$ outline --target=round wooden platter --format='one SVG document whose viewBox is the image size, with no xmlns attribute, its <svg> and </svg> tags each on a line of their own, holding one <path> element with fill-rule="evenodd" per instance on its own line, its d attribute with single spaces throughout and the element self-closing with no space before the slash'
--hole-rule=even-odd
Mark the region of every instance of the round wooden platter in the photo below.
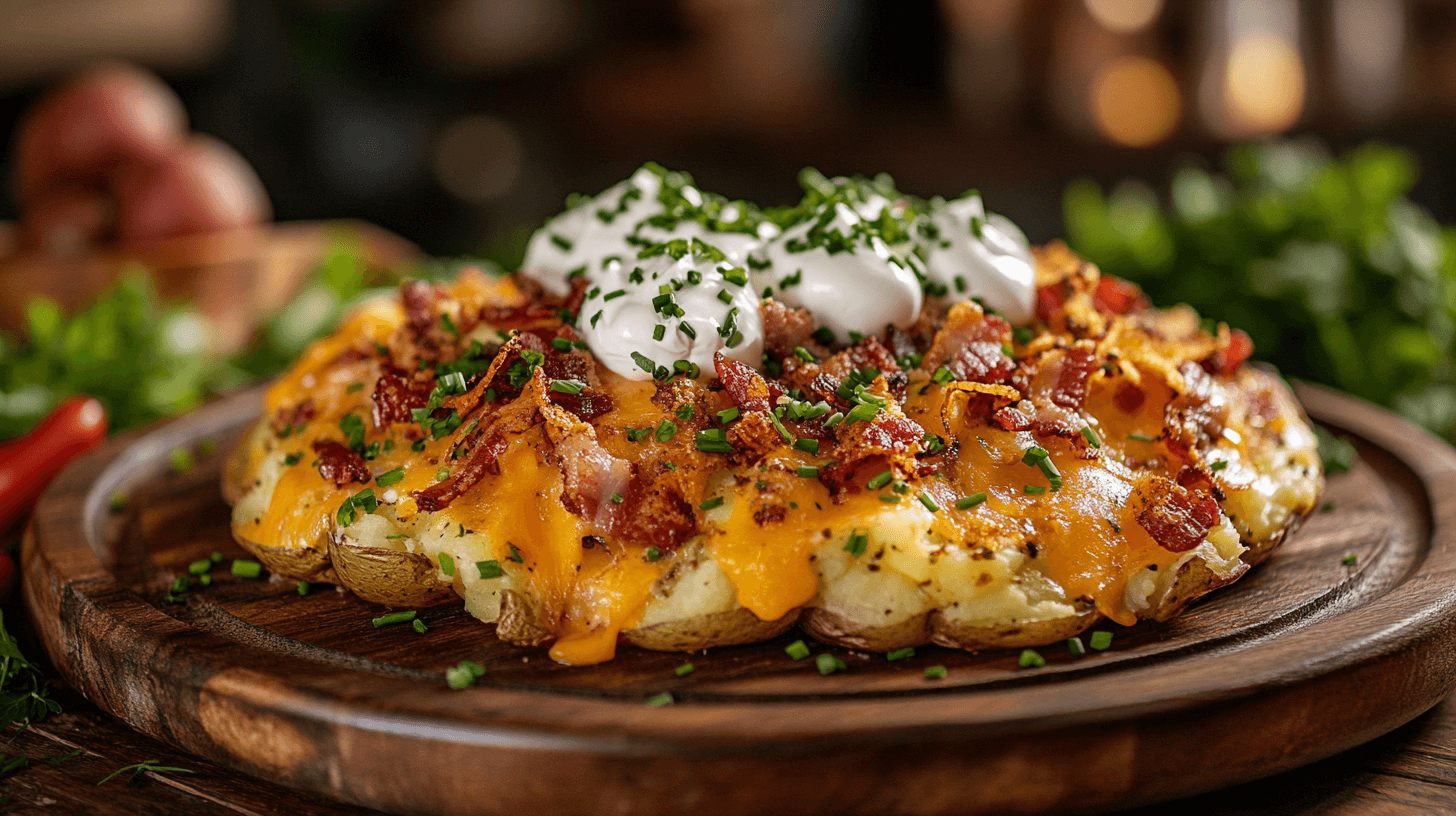
<svg viewBox="0 0 1456 816">
<path fill-rule="evenodd" d="M 23 553 L 25 598 L 55 665 L 87 697 L 149 735 L 261 777 L 395 813 L 948 814 L 1096 810 L 1166 800 L 1262 777 L 1337 753 L 1393 729 L 1438 702 L 1456 682 L 1456 575 L 1456 450 L 1388 413 L 1328 390 L 1303 386 L 1299 394 L 1313 417 L 1355 441 L 1362 458 L 1351 472 L 1331 476 L 1323 507 L 1264 564 L 1169 623 L 1116 628 L 1112 648 L 1074 659 L 1061 645 L 1045 647 L 1046 667 L 1019 669 L 1015 652 L 968 654 L 929 646 L 900 662 L 833 649 L 849 669 L 826 677 L 784 653 L 797 630 L 768 643 L 686 656 L 622 648 L 612 663 L 576 669 L 554 664 L 543 650 L 506 646 L 454 604 L 421 611 L 430 632 L 370 625 L 382 609 L 323 586 L 300 598 L 294 581 L 234 578 L 224 566 L 180 605 L 163 601 L 172 578 L 215 551 L 238 558 L 218 488 L 219 454 L 204 455 L 189 473 L 171 473 L 168 453 L 177 446 L 225 448 L 259 410 L 260 391 L 248 391 L 146 432 L 124 435 L 67 469 L 36 508 Z M 442 672 L 466 658 L 486 667 L 477 687 L 450 691 Z M 118 490 L 130 498 L 123 512 L 111 511 L 109 498 Z M 668 690 L 674 705 L 646 706 L 644 700 Z M 945 679 L 926 679 L 925 667 L 946 666 Z M 680 678 L 673 670 L 691 660 L 696 670 Z"/>
</svg>

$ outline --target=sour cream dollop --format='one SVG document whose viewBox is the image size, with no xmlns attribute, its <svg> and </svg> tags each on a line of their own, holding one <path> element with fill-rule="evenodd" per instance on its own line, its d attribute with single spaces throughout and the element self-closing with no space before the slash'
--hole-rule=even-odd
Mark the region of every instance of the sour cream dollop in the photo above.
<svg viewBox="0 0 1456 816">
<path fill-rule="evenodd" d="M 936 237 L 928 242 L 926 272 L 928 280 L 945 288 L 947 297 L 957 301 L 979 296 L 985 305 L 1000 311 L 1014 324 L 1028 323 L 1034 315 L 1035 291 L 1035 268 L 1026 237 L 1011 221 L 997 214 L 987 215 L 979 194 L 971 194 L 934 209 L 928 217 L 935 228 Z"/>
<path fill-rule="evenodd" d="M 584 276 L 590 281 L 613 259 L 623 260 L 633 258 L 639 251 L 626 241 L 645 220 L 663 211 L 658 196 L 662 181 L 656 172 L 644 167 L 635 172 L 632 177 L 550 219 L 529 241 L 521 272 L 524 277 L 534 281 L 550 294 L 560 297 L 570 294 L 572 277 Z"/>
<path fill-rule="evenodd" d="M 900 257 L 880 238 L 867 230 L 859 213 L 845 203 L 835 203 L 832 211 L 792 226 L 764 248 L 763 255 L 769 266 L 755 274 L 756 285 L 771 287 L 773 298 L 787 305 L 809 309 L 818 324 L 829 328 L 842 343 L 853 335 L 872 336 L 881 334 L 888 326 L 908 327 L 917 320 L 923 301 L 922 287 L 912 267 L 914 261 Z"/>
<path fill-rule="evenodd" d="M 669 242 L 653 249 L 653 256 L 611 264 L 596 277 L 579 314 L 577 330 L 598 359 L 616 373 L 633 380 L 648 380 L 661 370 L 680 373 L 689 363 L 708 373 L 714 369 L 714 353 L 721 350 L 726 357 L 756 367 L 761 365 L 764 335 L 759 296 L 749 282 L 746 270 L 728 260 L 722 251 L 697 239 Z"/>
</svg>

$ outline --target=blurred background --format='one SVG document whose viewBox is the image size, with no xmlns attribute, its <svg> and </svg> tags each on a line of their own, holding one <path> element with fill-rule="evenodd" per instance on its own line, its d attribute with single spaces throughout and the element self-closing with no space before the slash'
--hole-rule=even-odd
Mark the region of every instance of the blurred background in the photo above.
<svg viewBox="0 0 1456 816">
<path fill-rule="evenodd" d="M 12 0 L 0 5 L 0 139 L 12 139 L 19 116 L 50 83 L 98 57 L 128 59 L 158 72 L 182 97 L 195 129 L 233 144 L 259 172 L 280 220 L 354 217 L 391 229 L 435 255 L 484 257 L 511 268 L 531 231 L 573 192 L 597 192 L 649 159 L 692 173 L 702 188 L 771 205 L 797 201 L 796 172 L 809 164 L 829 174 L 889 172 L 907 194 L 951 196 L 973 186 L 1038 242 L 1061 236 L 1109 272 L 1138 280 L 1159 303 L 1184 301 L 1252 333 L 1261 359 L 1396 408 L 1439 431 L 1456 429 L 1456 379 L 1450 369 L 1456 311 L 1456 239 L 1440 224 L 1456 220 L 1456 5 L 1442 0 L 1083 0 L 618 0 L 426 0 Z M 72 368 L 64 315 L 46 313 L 8 341 L 13 360 L 52 353 L 29 374 L 0 362 L 0 435 L 27 427 L 37 404 L 51 405 Z M 268 372 L 325 324 L 265 331 L 264 349 L 220 374 L 210 367 L 136 415 L 139 421 L 188 407 L 208 391 Z M 146 337 L 150 296 L 139 290 L 128 308 Z M 359 294 L 360 285 L 342 282 L 328 291 L 336 303 Z M 40 384 L 47 398 L 16 402 L 17 388 Z M 349 281 L 347 260 L 336 259 L 329 281 Z"/>
</svg>

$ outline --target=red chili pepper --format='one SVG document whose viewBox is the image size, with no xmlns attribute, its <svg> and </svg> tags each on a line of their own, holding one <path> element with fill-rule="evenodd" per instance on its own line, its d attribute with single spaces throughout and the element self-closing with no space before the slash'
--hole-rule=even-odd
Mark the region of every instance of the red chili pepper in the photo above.
<svg viewBox="0 0 1456 816">
<path fill-rule="evenodd" d="M 102 404 L 92 397 L 77 395 L 64 399 L 47 418 L 27 435 L 0 445 L 0 530 L 5 529 L 27 512 L 41 492 L 66 464 L 105 440 L 107 429 L 107 417 Z M 6 572 L 5 565 L 0 564 L 0 577 Z"/>
</svg>

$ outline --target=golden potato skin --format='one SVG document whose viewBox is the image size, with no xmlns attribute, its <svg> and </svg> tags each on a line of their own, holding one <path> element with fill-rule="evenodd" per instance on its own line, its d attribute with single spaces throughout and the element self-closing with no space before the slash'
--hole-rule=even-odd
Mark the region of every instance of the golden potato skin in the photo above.
<svg viewBox="0 0 1456 816">
<path fill-rule="evenodd" d="M 336 534 L 330 537 L 329 556 L 340 583 L 362 599 L 390 607 L 403 608 L 425 607 L 457 599 L 452 584 L 439 578 L 436 564 L 424 555 L 388 548 L 365 545 L 348 537 Z"/>
<path fill-rule="evenodd" d="M 1014 649 L 1047 645 L 1076 636 L 1097 622 L 1102 616 L 1092 607 L 1070 616 L 1022 623 L 1009 622 L 988 626 L 968 626 L 947 617 L 938 611 L 931 614 L 932 633 L 931 641 L 938 645 L 970 651 L 994 648 Z"/>
<path fill-rule="evenodd" d="M 744 607 L 733 610 L 635 628 L 624 633 L 625 639 L 634 645 L 654 651 L 677 651 L 688 652 L 717 647 L 755 643 L 770 639 L 790 629 L 800 618 L 800 612 L 795 609 L 776 621 L 762 621 Z"/>
<path fill-rule="evenodd" d="M 910 646 L 918 646 L 929 642 L 932 633 L 931 620 L 932 616 L 929 612 L 911 617 L 899 623 L 881 626 L 867 626 L 833 610 L 821 608 L 812 608 L 804 611 L 800 621 L 805 631 L 818 640 L 847 648 L 867 651 L 886 652 Z"/>
<path fill-rule="evenodd" d="M 267 423 L 261 418 L 239 436 L 225 458 L 221 483 L 222 496 L 230 507 L 236 505 L 254 484 L 256 463 L 266 448 L 269 434 Z"/>
<path fill-rule="evenodd" d="M 497 623 L 497 635 L 500 639 L 519 646 L 538 646 L 551 641 L 554 637 L 553 631 L 541 618 L 540 612 L 526 595 L 511 589 L 502 589 L 500 613 Z"/>
<path fill-rule="evenodd" d="M 266 547 L 239 534 L 234 526 L 234 538 L 243 548 L 256 557 L 269 572 L 287 577 L 312 583 L 339 583 L 338 577 L 331 563 L 328 548 L 324 546 L 312 547 Z"/>
</svg>

